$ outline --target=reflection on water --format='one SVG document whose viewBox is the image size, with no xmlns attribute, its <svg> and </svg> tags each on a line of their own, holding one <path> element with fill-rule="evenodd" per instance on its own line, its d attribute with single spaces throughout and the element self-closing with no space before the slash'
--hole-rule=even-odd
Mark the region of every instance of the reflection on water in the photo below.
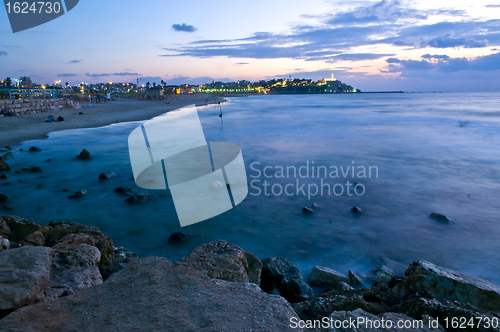
<svg viewBox="0 0 500 332">
<path fill-rule="evenodd" d="M 220 238 L 239 245 L 261 257 L 273 255 L 285 256 L 307 271 L 314 265 L 324 265 L 344 271 L 348 268 L 362 272 L 384 262 L 401 273 L 412 260 L 424 259 L 452 268 L 478 275 L 500 284 L 500 237 L 498 190 L 500 186 L 500 156 L 498 152 L 500 127 L 500 94 L 470 94 L 419 94 L 283 96 L 236 98 L 223 106 L 224 122 L 222 127 L 218 110 L 212 106 L 200 108 L 199 113 L 207 142 L 231 142 L 240 145 L 248 175 L 256 175 L 249 165 L 258 161 L 260 171 L 266 166 L 300 167 L 313 160 L 316 166 L 377 166 L 379 178 L 322 179 L 332 185 L 348 181 L 364 184 L 365 195 L 316 196 L 309 200 L 303 195 L 249 195 L 241 204 L 223 214 L 200 223 L 180 228 L 170 192 L 139 189 L 134 182 L 127 145 L 128 135 L 141 123 L 127 123 L 95 129 L 74 130 L 54 133 L 46 140 L 26 142 L 20 147 L 25 150 L 34 144 L 44 150 L 38 153 L 16 152 L 9 161 L 15 170 L 30 166 L 40 166 L 44 172 L 39 174 L 12 174 L 10 187 L 0 188 L 12 198 L 13 213 L 47 223 L 52 220 L 64 220 L 96 225 L 121 245 L 142 255 L 160 255 L 175 260 L 200 243 Z M 112 190 L 120 186 L 152 194 L 153 200 L 141 205 L 128 205 Z M 185 247 L 172 247 L 167 242 L 168 236 L 176 230 L 199 235 Z M 78 200 L 69 200 L 63 189 L 75 190 L 88 189 L 88 196 Z M 454 219 L 451 225 L 440 224 L 428 217 L 431 212 L 444 214 Z M 297 179 L 274 177 L 260 180 L 284 187 Z M 92 152 L 93 160 L 86 162 L 74 158 L 84 148 Z M 112 171 L 119 176 L 106 181 L 98 181 L 98 174 L 105 171 Z M 299 178 L 305 186 L 321 183 L 321 178 Z M 354 216 L 349 209 L 358 205 L 364 212 Z M 304 206 L 313 207 L 315 213 L 306 215 L 301 212 Z M 462 128 L 457 121 L 471 121 Z"/>
</svg>

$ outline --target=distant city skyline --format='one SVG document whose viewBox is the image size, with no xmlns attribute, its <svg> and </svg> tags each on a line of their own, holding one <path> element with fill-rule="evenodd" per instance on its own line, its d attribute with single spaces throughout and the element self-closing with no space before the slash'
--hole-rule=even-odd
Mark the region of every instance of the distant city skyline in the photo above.
<svg viewBox="0 0 500 332">
<path fill-rule="evenodd" d="M 164 81 L 168 84 L 201 84 L 214 81 L 261 80 L 276 78 L 309 78 L 315 80 L 329 77 L 332 71 L 339 80 L 364 91 L 385 90 L 428 91 L 500 91 L 500 6 L 488 0 L 460 5 L 453 1 L 352 1 L 346 2 L 318 0 L 306 1 L 254 1 L 249 3 L 218 1 L 216 5 L 209 2 L 132 1 L 106 2 L 82 0 L 76 8 L 60 18 L 30 30 L 12 34 L 5 9 L 0 11 L 0 76 L 16 78 L 28 76 L 38 83 L 68 82 L 73 85 L 80 82 L 135 82 L 138 77 L 141 84 Z"/>
</svg>

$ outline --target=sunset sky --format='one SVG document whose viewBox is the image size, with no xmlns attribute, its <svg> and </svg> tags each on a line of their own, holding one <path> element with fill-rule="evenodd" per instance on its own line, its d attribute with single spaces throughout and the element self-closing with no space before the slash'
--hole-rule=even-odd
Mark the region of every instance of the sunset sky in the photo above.
<svg viewBox="0 0 500 332">
<path fill-rule="evenodd" d="M 73 84 L 81 82 L 134 82 L 139 76 L 141 84 L 164 81 L 173 84 L 188 83 L 197 84 L 213 81 L 256 80 L 291 76 L 318 79 L 329 76 L 332 71 L 339 80 L 363 90 L 448 91 L 500 91 L 500 15 L 500 6 L 492 1 L 338 1 L 312 0 L 246 1 L 133 1 L 129 0 L 113 1 L 83 0 L 70 12 L 48 23 L 16 34 L 12 34 L 5 8 L 0 10 L 0 77 L 31 76 L 34 82 L 45 84 L 59 80 Z"/>
</svg>

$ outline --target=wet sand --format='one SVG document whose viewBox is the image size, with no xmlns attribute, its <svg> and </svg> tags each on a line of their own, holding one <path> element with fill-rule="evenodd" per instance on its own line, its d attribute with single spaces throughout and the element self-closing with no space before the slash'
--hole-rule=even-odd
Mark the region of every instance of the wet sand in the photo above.
<svg viewBox="0 0 500 332">
<path fill-rule="evenodd" d="M 95 104 L 90 104 L 86 102 L 80 102 L 81 107 L 77 109 L 58 110 L 47 112 L 21 115 L 13 117 L 0 117 L 0 147 L 17 145 L 26 140 L 46 138 L 48 133 L 61 130 L 80 128 L 88 128 L 99 127 L 121 122 L 149 120 L 153 117 L 178 108 L 192 104 L 201 105 L 206 105 L 206 99 L 209 98 L 209 104 L 225 100 L 219 97 L 216 101 L 213 97 L 205 95 L 181 95 L 170 100 L 154 101 L 143 101 L 128 99 L 113 101 L 107 103 Z M 50 114 L 55 118 L 61 116 L 65 118 L 65 122 L 49 123 L 44 122 Z"/>
</svg>

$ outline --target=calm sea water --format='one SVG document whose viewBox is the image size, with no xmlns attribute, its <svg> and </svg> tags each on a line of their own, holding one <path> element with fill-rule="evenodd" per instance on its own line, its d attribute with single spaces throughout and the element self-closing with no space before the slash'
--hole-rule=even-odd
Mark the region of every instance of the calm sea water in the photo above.
<svg viewBox="0 0 500 332">
<path fill-rule="evenodd" d="M 249 181 L 255 180 L 247 198 L 235 208 L 209 220 L 185 228 L 180 227 L 171 196 L 165 191 L 149 191 L 138 188 L 132 178 L 127 142 L 128 134 L 141 123 L 124 123 L 101 128 L 53 132 L 48 139 L 25 142 L 17 147 L 8 161 L 16 169 L 31 166 L 41 166 L 44 172 L 39 174 L 11 174 L 11 187 L 1 186 L 0 191 L 12 197 L 13 213 L 47 223 L 52 220 L 65 220 L 98 226 L 118 244 L 144 256 L 155 255 L 178 259 L 198 245 L 214 239 L 223 239 L 238 245 L 262 258 L 273 255 L 283 256 L 294 262 L 307 273 L 315 265 L 327 266 L 344 272 L 350 269 L 362 273 L 377 265 L 386 264 L 401 274 L 412 260 L 423 259 L 454 269 L 475 274 L 500 284 L 500 152 L 500 94 L 367 94 L 296 96 L 270 96 L 235 98 L 221 106 L 225 116 L 221 125 L 218 105 L 198 108 L 207 141 L 233 142 L 241 146 Z M 315 166 L 338 167 L 356 167 L 356 176 L 339 174 L 340 178 L 278 178 L 274 176 L 279 167 L 293 166 L 297 169 L 313 161 Z M 364 185 L 365 195 L 318 195 L 307 198 L 307 185 L 321 185 L 321 180 L 332 186 L 338 183 L 337 194 L 348 180 Z M 131 206 L 124 203 L 124 198 L 112 192 L 117 186 L 130 186 L 139 193 L 148 192 L 154 198 L 145 204 Z M 167 239 L 175 231 L 193 233 L 198 236 L 185 246 L 169 246 Z M 264 188 L 264 180 L 278 192 L 288 184 L 293 195 L 254 195 Z M 88 189 L 88 195 L 82 199 L 68 200 L 65 190 Z M 442 224 L 428 217 L 431 212 L 444 214 L 454 219 L 452 224 Z M 92 161 L 83 162 L 74 158 L 84 147 L 94 155 Z M 372 178 L 358 178 L 359 166 L 372 167 Z M 107 181 L 98 181 L 98 174 L 110 170 L 119 176 Z M 43 149 L 39 153 L 19 152 L 19 147 L 25 150 L 34 145 Z M 315 214 L 304 215 L 301 207 L 314 205 Z M 305 185 L 306 195 L 296 192 L 296 180 Z M 360 215 L 351 214 L 351 206 L 359 206 L 364 212 Z M 254 178 L 267 166 L 267 177 Z M 463 127 L 459 121 L 470 121 Z"/>
</svg>

